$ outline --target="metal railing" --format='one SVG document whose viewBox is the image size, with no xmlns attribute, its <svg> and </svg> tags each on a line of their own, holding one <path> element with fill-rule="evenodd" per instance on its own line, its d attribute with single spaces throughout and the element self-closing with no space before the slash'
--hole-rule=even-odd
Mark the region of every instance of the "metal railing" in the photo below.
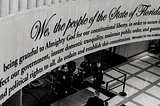
<svg viewBox="0 0 160 106">
<path fill-rule="evenodd" d="M 114 89 L 122 85 L 123 87 L 122 92 L 120 92 L 118 93 L 122 96 L 126 96 L 127 94 L 125 92 L 125 87 L 127 74 L 124 73 L 120 71 L 115 68 L 111 68 L 118 72 L 122 74 L 122 75 L 116 78 L 106 73 L 104 73 L 104 74 L 112 79 L 112 80 L 106 82 L 106 90 L 109 91 Z M 121 83 L 119 84 L 118 84 L 110 88 L 109 87 L 109 83 L 114 82 L 112 81 L 117 81 Z M 123 80 L 120 79 L 123 78 Z"/>
</svg>

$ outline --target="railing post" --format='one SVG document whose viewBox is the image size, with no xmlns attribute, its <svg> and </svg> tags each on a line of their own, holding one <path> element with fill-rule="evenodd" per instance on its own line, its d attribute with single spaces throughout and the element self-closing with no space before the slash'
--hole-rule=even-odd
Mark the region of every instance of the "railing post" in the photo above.
<svg viewBox="0 0 160 106">
<path fill-rule="evenodd" d="M 108 82 L 106 82 L 106 91 L 108 91 Z"/>
<path fill-rule="evenodd" d="M 119 95 L 122 96 L 126 96 L 128 94 L 124 92 L 126 91 L 125 90 L 126 78 L 126 76 L 128 75 L 124 74 L 124 79 L 122 92 L 119 92 Z"/>
</svg>

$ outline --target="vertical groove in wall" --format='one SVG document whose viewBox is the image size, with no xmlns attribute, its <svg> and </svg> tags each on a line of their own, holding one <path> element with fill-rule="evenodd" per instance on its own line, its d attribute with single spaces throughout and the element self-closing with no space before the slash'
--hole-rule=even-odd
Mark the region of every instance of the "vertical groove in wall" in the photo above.
<svg viewBox="0 0 160 106">
<path fill-rule="evenodd" d="M 9 0 L 0 0 L 0 17 L 3 17 L 8 16 L 9 12 Z"/>
<path fill-rule="evenodd" d="M 18 0 L 18 11 L 25 11 L 27 8 L 27 0 Z"/>
<path fill-rule="evenodd" d="M 13 14 L 18 12 L 18 0 L 9 0 L 9 14 Z"/>
</svg>

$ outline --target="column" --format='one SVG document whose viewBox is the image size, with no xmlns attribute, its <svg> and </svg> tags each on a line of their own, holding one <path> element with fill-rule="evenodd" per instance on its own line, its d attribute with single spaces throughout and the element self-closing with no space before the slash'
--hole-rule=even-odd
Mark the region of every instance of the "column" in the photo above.
<svg viewBox="0 0 160 106">
<path fill-rule="evenodd" d="M 18 0 L 9 0 L 9 14 L 14 14 L 18 12 Z"/>
<path fill-rule="evenodd" d="M 56 4 L 61 2 L 59 1 L 61 0 L 52 0 L 52 3 Z"/>
<path fill-rule="evenodd" d="M 60 3 L 65 3 L 67 1 L 65 0 L 59 0 Z"/>
<path fill-rule="evenodd" d="M 65 0 L 68 2 L 72 2 L 76 0 L 74 0 Z"/>
<path fill-rule="evenodd" d="M 34 9 L 36 6 L 36 0 L 27 0 L 27 9 Z"/>
<path fill-rule="evenodd" d="M 18 9 L 19 11 L 23 11 L 27 10 L 27 0 L 19 0 L 18 3 Z"/>
<path fill-rule="evenodd" d="M 51 5 L 51 0 L 45 0 L 44 3 L 46 5 Z"/>
<path fill-rule="evenodd" d="M 8 16 L 9 12 L 9 0 L 0 0 L 0 17 L 4 17 Z"/>
<path fill-rule="evenodd" d="M 36 7 L 40 7 L 44 6 L 44 0 L 37 0 L 36 3 Z"/>
</svg>

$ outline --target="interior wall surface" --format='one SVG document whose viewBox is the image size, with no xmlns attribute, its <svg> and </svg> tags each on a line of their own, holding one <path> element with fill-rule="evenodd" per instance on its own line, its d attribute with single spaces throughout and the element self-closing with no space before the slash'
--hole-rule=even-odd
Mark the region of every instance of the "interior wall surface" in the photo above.
<svg viewBox="0 0 160 106">
<path fill-rule="evenodd" d="M 144 41 L 140 42 L 132 43 L 121 45 L 116 47 L 116 54 L 118 54 L 127 58 L 128 58 L 137 54 L 147 51 L 149 46 L 149 41 Z"/>
</svg>

